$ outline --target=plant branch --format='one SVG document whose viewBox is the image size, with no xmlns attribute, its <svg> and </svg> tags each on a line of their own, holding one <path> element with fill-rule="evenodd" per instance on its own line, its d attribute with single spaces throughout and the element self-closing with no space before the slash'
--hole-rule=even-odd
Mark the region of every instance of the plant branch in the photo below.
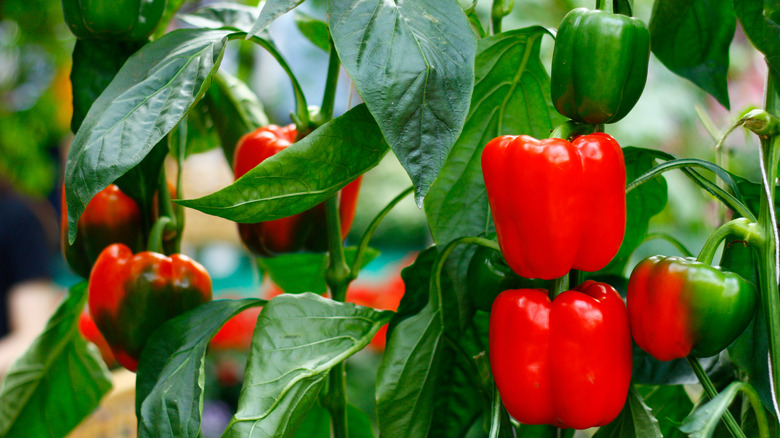
<svg viewBox="0 0 780 438">
<path fill-rule="evenodd" d="M 703 387 L 709 399 L 714 399 L 718 394 L 717 390 L 701 365 L 698 359 L 692 356 L 688 356 L 687 360 Z M 730 412 L 726 410 L 723 415 L 722 419 L 731 433 L 736 438 L 747 438 L 744 433 L 740 428 L 736 420 Z"/>
</svg>

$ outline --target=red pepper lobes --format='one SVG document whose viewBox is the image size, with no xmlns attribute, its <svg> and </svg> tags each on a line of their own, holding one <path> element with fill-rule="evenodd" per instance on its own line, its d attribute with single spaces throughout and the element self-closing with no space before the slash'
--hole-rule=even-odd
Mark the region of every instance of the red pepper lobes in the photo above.
<svg viewBox="0 0 780 438">
<path fill-rule="evenodd" d="M 528 136 L 503 136 L 495 138 L 486 145 L 482 154 L 482 166 L 487 193 L 500 247 L 509 266 L 519 275 L 526 278 L 553 279 L 563 276 L 571 270 L 596 271 L 607 265 L 617 252 L 624 236 L 626 216 L 625 182 L 626 174 L 622 151 L 618 143 L 608 134 L 596 133 L 576 138 L 572 143 L 562 139 L 548 139 L 538 140 Z"/>
<path fill-rule="evenodd" d="M 78 231 L 74 245 L 68 245 L 68 219 L 65 198 L 65 190 L 64 185 L 62 191 L 61 238 L 63 255 L 70 266 L 75 272 L 85 278 L 89 277 L 91 268 L 97 258 L 104 248 L 114 243 L 122 243 L 135 250 L 139 250 L 143 247 L 142 224 L 142 217 L 139 207 L 135 201 L 120 190 L 118 186 L 112 184 L 93 196 L 77 223 Z"/>
<path fill-rule="evenodd" d="M 286 218 L 251 224 L 238 223 L 240 237 L 249 250 L 258 256 L 265 257 L 300 251 L 322 252 L 327 250 L 327 232 L 325 206 L 321 204 L 309 210 Z M 263 161 L 294 143 L 297 133 L 294 124 L 283 127 L 270 125 L 258 129 L 242 137 L 236 146 L 233 163 L 235 180 L 239 178 Z M 353 222 L 360 185 L 362 180 L 362 175 L 341 190 L 339 206 L 342 231 L 342 239 L 346 237 Z"/>
<path fill-rule="evenodd" d="M 520 289 L 503 291 L 493 303 L 489 326 L 489 350 L 492 372 L 504 405 L 512 417 L 525 424 L 549 424 L 561 427 L 581 429 L 608 424 L 617 417 L 626 402 L 632 371 L 632 345 L 626 308 L 620 295 L 608 284 L 587 281 L 575 289 L 564 292 L 551 301 L 544 289 Z"/>
<path fill-rule="evenodd" d="M 113 244 L 106 248 L 99 256 L 92 270 L 89 281 L 89 306 L 92 317 L 111 348 L 118 362 L 130 371 L 135 371 L 145 343 L 154 330 L 168 320 L 212 299 L 212 287 L 210 277 L 203 266 L 186 256 L 177 253 L 169 257 L 157 253 L 145 251 L 134 255 L 131 249 L 122 244 Z"/>
</svg>

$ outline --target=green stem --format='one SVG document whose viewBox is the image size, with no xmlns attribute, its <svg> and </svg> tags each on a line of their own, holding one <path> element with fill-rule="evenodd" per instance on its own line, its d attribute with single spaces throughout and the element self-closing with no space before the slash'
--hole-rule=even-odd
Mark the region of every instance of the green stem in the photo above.
<svg viewBox="0 0 780 438">
<path fill-rule="evenodd" d="M 323 124 L 333 118 L 336 91 L 338 82 L 338 77 L 340 69 L 340 61 L 334 45 L 331 38 L 330 45 L 330 49 L 328 69 L 324 93 L 320 110 L 321 120 L 316 121 L 319 124 Z"/>
<path fill-rule="evenodd" d="M 768 422 L 766 414 L 764 411 L 764 407 L 757 392 L 749 384 L 742 384 L 741 389 L 749 401 L 753 409 L 756 417 L 759 435 L 759 438 L 770 438 Z"/>
<path fill-rule="evenodd" d="M 674 246 L 684 257 L 692 257 L 693 255 L 682 242 L 670 235 L 666 233 L 655 232 L 657 233 L 651 233 L 646 236 L 642 243 L 655 239 L 659 239 L 664 240 L 668 242 Z"/>
<path fill-rule="evenodd" d="M 493 394 L 491 406 L 491 426 L 490 431 L 489 438 L 497 438 L 500 436 L 501 428 L 501 424 L 502 404 L 501 400 L 500 395 L 494 384 L 493 386 Z"/>
<path fill-rule="evenodd" d="M 577 136 L 590 134 L 597 131 L 597 126 L 590 124 L 577 122 L 572 120 L 568 120 L 554 128 L 549 137 L 550 138 L 558 138 L 570 141 Z"/>
<path fill-rule="evenodd" d="M 160 253 L 164 253 L 163 248 L 163 236 L 166 230 L 167 229 L 174 225 L 172 219 L 167 216 L 161 216 L 154 224 L 151 230 L 147 244 L 147 250 L 153 252 Z"/>
<path fill-rule="evenodd" d="M 718 394 L 717 390 L 697 358 L 688 355 L 687 360 L 703 387 L 709 399 L 714 399 Z M 731 433 L 736 438 L 747 438 L 744 433 L 740 428 L 736 420 L 730 412 L 726 410 L 723 415 L 722 419 Z"/>
<path fill-rule="evenodd" d="M 384 207 L 371 222 L 361 238 L 351 270 L 354 276 L 358 272 L 359 272 L 363 257 L 368 247 L 370 240 L 382 221 L 393 208 L 402 200 L 411 193 L 413 193 L 414 187 L 411 186 L 399 194 Z"/>
<path fill-rule="evenodd" d="M 178 219 L 180 215 L 180 208 L 175 208 L 170 195 L 165 168 L 163 166 L 161 170 L 160 182 L 158 190 L 158 205 L 161 217 L 166 217 L 170 218 L 170 224 L 165 229 L 175 231 L 175 235 L 171 243 L 173 244 L 172 253 L 180 253 L 180 248 L 182 224 L 179 223 Z M 164 239 L 165 235 L 160 237 Z"/>
<path fill-rule="evenodd" d="M 596 5 L 596 9 L 602 10 L 611 13 L 615 12 L 614 11 L 613 4 L 613 0 L 597 0 Z"/>
<path fill-rule="evenodd" d="M 756 247 L 762 246 L 764 240 L 762 234 L 758 230 L 756 224 L 751 222 L 745 218 L 738 218 L 724 224 L 713 232 L 705 243 L 697 257 L 698 261 L 711 265 L 716 251 L 721 242 L 728 236 L 733 234 L 737 236 L 741 239 Z"/>
<path fill-rule="evenodd" d="M 500 252 L 500 249 L 497 242 L 485 238 L 468 236 L 456 239 L 450 242 L 441 252 L 437 257 L 432 268 L 430 280 L 430 289 L 434 292 L 432 296 L 436 300 L 432 303 L 436 308 L 441 304 L 441 273 L 447 258 L 458 245 L 465 244 L 475 244 L 488 247 Z"/>
<path fill-rule="evenodd" d="M 291 116 L 296 126 L 299 138 L 308 134 L 310 127 L 310 123 L 308 107 L 303 91 L 297 79 L 285 59 L 278 50 L 273 43 L 253 35 L 251 40 L 263 47 L 274 57 L 291 80 L 295 99 L 295 111 Z M 231 35 L 231 39 L 241 38 L 245 34 L 237 33 L 235 35 Z"/>
<path fill-rule="evenodd" d="M 561 293 L 569 289 L 569 275 L 564 275 L 564 276 L 554 279 L 550 285 L 549 294 L 551 300 L 558 296 Z"/>
</svg>

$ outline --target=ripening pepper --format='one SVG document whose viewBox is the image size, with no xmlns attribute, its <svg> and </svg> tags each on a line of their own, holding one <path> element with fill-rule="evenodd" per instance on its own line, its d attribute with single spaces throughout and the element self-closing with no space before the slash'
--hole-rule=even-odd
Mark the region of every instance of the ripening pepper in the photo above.
<svg viewBox="0 0 780 438">
<path fill-rule="evenodd" d="M 756 286 L 734 273 L 724 271 L 693 259 L 677 257 L 652 256 L 640 262 L 634 269 L 630 277 L 627 292 L 627 304 L 633 336 L 638 346 L 659 360 L 666 361 L 689 356 L 706 357 L 715 355 L 725 348 L 739 336 L 753 317 L 757 300 Z"/>
<path fill-rule="evenodd" d="M 135 201 L 120 190 L 118 186 L 111 184 L 92 198 L 77 223 L 78 231 L 74 245 L 68 245 L 68 218 L 65 199 L 65 192 L 64 185 L 62 190 L 61 243 L 64 257 L 74 272 L 83 277 L 88 278 L 93 264 L 104 248 L 114 243 L 122 243 L 136 251 L 142 249 L 143 245 L 142 224 L 142 216 L 139 207 Z"/>
<path fill-rule="evenodd" d="M 151 334 L 165 322 L 212 299 L 211 279 L 204 267 L 186 256 L 177 253 L 169 257 L 149 251 L 133 254 L 132 250 L 123 244 L 113 244 L 106 248 L 97 259 L 89 279 L 89 308 L 93 319 L 108 343 L 118 362 L 130 371 L 135 371 L 143 348 Z"/>
<path fill-rule="evenodd" d="M 647 26 L 639 19 L 604 11 L 578 8 L 569 12 L 562 21 L 557 32 L 551 69 L 551 94 L 556 109 L 565 116 L 578 121 L 594 124 L 613 123 L 623 118 L 636 104 L 645 86 L 650 52 L 650 35 Z"/>
<path fill-rule="evenodd" d="M 510 415 L 524 424 L 549 424 L 561 427 L 581 429 L 608 424 L 620 413 L 626 401 L 632 372 L 632 345 L 626 308 L 620 295 L 609 284 L 587 281 L 575 289 L 563 292 L 551 301 L 546 291 L 541 289 L 506 290 L 496 298 L 491 313 L 489 327 L 489 350 L 492 373 L 503 403 Z"/>
<path fill-rule="evenodd" d="M 62 0 L 62 5 L 65 21 L 73 34 L 80 39 L 128 40 L 132 41 L 145 39 L 152 34 L 160 22 L 166 7 L 166 0 Z"/>
<path fill-rule="evenodd" d="M 257 256 L 266 257 L 300 251 L 323 252 L 327 250 L 327 234 L 326 213 L 324 204 L 320 204 L 309 210 L 286 218 L 251 224 L 238 223 L 238 228 L 241 239 L 248 249 Z M 280 127 L 273 124 L 258 129 L 242 137 L 235 148 L 233 161 L 234 175 L 236 180 L 268 158 L 294 143 L 297 135 L 295 125 Z M 348 233 L 354 218 L 359 189 L 362 179 L 362 175 L 343 188 L 340 192 L 339 208 L 343 239 Z"/>
<path fill-rule="evenodd" d="M 509 289 L 544 288 L 548 287 L 548 282 L 543 280 L 520 277 L 509 267 L 501 252 L 480 245 L 475 252 L 468 266 L 467 275 L 467 290 L 476 309 L 489 312 L 496 297 L 502 292 Z"/>
<path fill-rule="evenodd" d="M 482 154 L 482 166 L 488 198 L 501 250 L 509 266 L 519 275 L 526 278 L 553 279 L 563 276 L 571 270 L 596 271 L 607 265 L 617 252 L 624 236 L 626 215 L 625 183 L 626 171 L 621 148 L 611 136 L 603 133 L 596 133 L 576 138 L 572 143 L 562 139 L 548 139 L 538 140 L 528 136 L 503 136 L 495 138 L 486 145 Z"/>
</svg>

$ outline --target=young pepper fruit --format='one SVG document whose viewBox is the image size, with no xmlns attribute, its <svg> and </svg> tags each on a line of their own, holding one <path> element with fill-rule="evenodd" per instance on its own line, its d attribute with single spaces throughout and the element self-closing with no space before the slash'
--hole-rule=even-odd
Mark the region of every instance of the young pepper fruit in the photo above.
<svg viewBox="0 0 780 438">
<path fill-rule="evenodd" d="M 469 262 L 467 273 L 467 291 L 476 309 L 489 312 L 495 299 L 501 292 L 511 289 L 546 288 L 549 282 L 544 280 L 523 278 L 514 273 L 500 252 L 484 246 L 479 246 Z"/>
<path fill-rule="evenodd" d="M 634 269 L 630 277 L 627 292 L 627 305 L 633 336 L 638 346 L 659 360 L 666 361 L 689 356 L 706 357 L 715 355 L 725 348 L 739 336 L 753 317 L 757 300 L 757 292 L 755 286 L 738 275 L 691 259 L 676 257 L 652 256 L 640 262 Z"/>
<path fill-rule="evenodd" d="M 325 205 L 321 204 L 309 210 L 286 218 L 251 224 L 238 223 L 239 233 L 242 241 L 253 254 L 262 257 L 267 257 L 299 251 L 323 252 L 327 250 L 327 231 Z M 283 127 L 270 125 L 258 129 L 242 137 L 235 148 L 233 161 L 234 175 L 236 180 L 262 162 L 295 142 L 297 133 L 294 124 Z M 362 175 L 343 188 L 340 192 L 339 208 L 342 231 L 342 239 L 346 238 L 354 218 L 359 189 L 362 181 Z"/>
<path fill-rule="evenodd" d="M 143 40 L 152 34 L 161 20 L 166 7 L 166 0 L 62 0 L 62 5 L 65 21 L 73 34 L 80 39 L 137 40 Z"/>
<path fill-rule="evenodd" d="M 573 269 L 596 271 L 606 266 L 619 250 L 625 230 L 626 210 L 625 186 L 626 174 L 622 151 L 618 143 L 608 134 L 596 133 L 576 138 L 572 143 L 562 139 L 548 139 L 538 140 L 528 136 L 503 136 L 493 139 L 486 145 L 482 154 L 482 168 L 489 202 L 501 250 L 510 267 L 521 277 L 551 280 L 563 276 Z"/>
<path fill-rule="evenodd" d="M 489 352 L 492 372 L 503 403 L 510 415 L 524 424 L 549 424 L 561 427 L 581 429 L 608 424 L 620 413 L 626 401 L 632 372 L 632 345 L 626 308 L 620 295 L 609 284 L 587 281 L 575 289 L 563 292 L 551 302 L 546 291 L 541 289 L 506 290 L 498 296 L 493 305 L 489 326 Z"/>
<path fill-rule="evenodd" d="M 139 207 L 135 201 L 120 190 L 118 186 L 111 184 L 92 198 L 77 223 L 78 231 L 74 245 L 68 245 L 68 218 L 65 199 L 65 188 L 62 189 L 61 238 L 62 252 L 67 262 L 75 273 L 85 278 L 89 278 L 91 267 L 104 248 L 114 243 L 122 243 L 137 251 L 143 248 L 142 223 L 142 216 Z"/>
<path fill-rule="evenodd" d="M 556 109 L 565 116 L 578 121 L 592 124 L 613 123 L 623 118 L 634 106 L 641 95 L 645 85 L 650 53 L 650 34 L 645 24 L 639 19 L 603 11 L 578 8 L 569 12 L 562 21 L 557 32 L 551 69 L 551 94 Z"/>
<path fill-rule="evenodd" d="M 89 280 L 89 308 L 93 319 L 108 343 L 118 362 L 130 371 L 136 371 L 141 353 L 150 335 L 165 322 L 212 299 L 212 286 L 210 277 L 204 267 L 186 256 L 177 253 L 169 257 L 157 253 L 145 251 L 134 255 L 131 249 L 122 244 L 114 244 L 107 247 L 99 256 L 92 270 Z"/>
</svg>

